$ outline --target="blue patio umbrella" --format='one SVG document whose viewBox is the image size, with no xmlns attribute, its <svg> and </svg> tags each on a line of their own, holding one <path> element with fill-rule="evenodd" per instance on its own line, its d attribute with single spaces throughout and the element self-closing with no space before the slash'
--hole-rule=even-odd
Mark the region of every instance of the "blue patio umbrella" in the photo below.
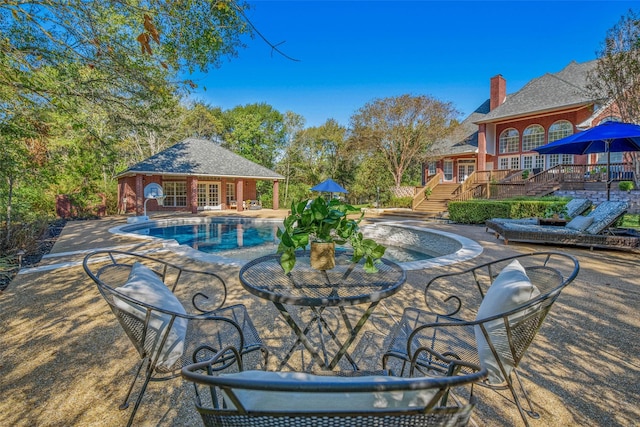
<svg viewBox="0 0 640 427">
<path fill-rule="evenodd" d="M 347 193 L 347 190 L 331 179 L 328 179 L 311 188 L 311 191 L 325 192 L 334 193 Z"/>
<path fill-rule="evenodd" d="M 625 152 L 640 151 L 640 126 L 635 124 L 618 122 L 607 122 L 581 132 L 574 134 L 539 147 L 533 150 L 541 154 L 576 154 L 607 153 L 607 171 L 609 171 L 611 152 Z M 607 200 L 609 200 L 610 192 L 610 181 L 608 178 L 607 183 Z"/>
</svg>

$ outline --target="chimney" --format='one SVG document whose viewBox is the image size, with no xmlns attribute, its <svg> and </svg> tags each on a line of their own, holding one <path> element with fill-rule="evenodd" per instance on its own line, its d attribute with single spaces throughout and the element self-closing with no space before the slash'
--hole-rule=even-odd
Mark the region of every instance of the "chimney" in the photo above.
<svg viewBox="0 0 640 427">
<path fill-rule="evenodd" d="M 506 80 L 501 76 L 503 75 L 498 74 L 490 79 L 490 111 L 501 105 L 505 101 L 506 93 Z"/>
</svg>

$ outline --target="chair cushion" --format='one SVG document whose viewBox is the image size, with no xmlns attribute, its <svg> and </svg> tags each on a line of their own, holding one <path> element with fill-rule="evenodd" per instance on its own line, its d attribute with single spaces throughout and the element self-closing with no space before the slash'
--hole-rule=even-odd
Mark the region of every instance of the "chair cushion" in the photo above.
<svg viewBox="0 0 640 427">
<path fill-rule="evenodd" d="M 288 392 L 261 390 L 233 389 L 236 395 L 246 410 L 251 411 L 286 412 L 348 412 L 367 411 L 373 409 L 395 408 L 399 409 L 416 408 L 422 408 L 428 404 L 434 396 L 437 389 L 410 390 L 408 385 L 407 390 L 383 392 Z M 312 382 L 319 384 L 335 384 L 337 389 L 341 384 L 366 383 L 375 382 L 380 384 L 400 381 L 407 382 L 407 378 L 388 376 L 362 376 L 346 377 L 319 375 L 297 372 L 245 371 L 242 372 L 222 375 L 233 378 L 244 378 L 251 382 L 265 382 L 272 384 L 281 381 L 298 381 L 306 383 Z M 229 408 L 236 409 L 229 397 L 225 393 L 224 398 Z"/>
<path fill-rule="evenodd" d="M 495 279 L 486 294 L 477 312 L 476 320 L 482 320 L 514 309 L 524 304 L 533 298 L 537 297 L 540 293 L 536 286 L 531 283 L 524 269 L 518 260 L 514 260 L 505 267 Z M 497 319 L 484 324 L 490 339 L 500 356 L 501 361 L 508 375 L 514 367 L 505 326 L 503 319 Z M 481 366 L 489 371 L 489 383 L 500 383 L 504 381 L 503 374 L 479 325 L 475 327 L 475 335 L 478 348 L 478 354 Z M 509 317 L 510 322 L 516 320 L 519 315 L 515 314 Z"/>
<path fill-rule="evenodd" d="M 158 275 L 137 261 L 133 266 L 127 281 L 122 287 L 116 288 L 117 291 L 131 298 L 164 310 L 180 314 L 186 314 L 184 307 L 166 285 L 162 281 Z M 157 366 L 170 370 L 183 354 L 188 322 L 187 319 L 178 317 L 174 322 L 164 346 L 160 352 Z M 157 311 L 152 311 L 149 322 L 149 330 L 155 332 L 153 347 L 152 359 L 155 358 L 166 328 L 171 319 L 171 315 Z M 129 302 L 115 297 L 115 305 L 122 310 L 144 321 L 147 312 L 144 307 L 133 305 Z"/>
<path fill-rule="evenodd" d="M 628 208 L 628 203 L 619 201 L 606 201 L 599 204 L 593 211 L 588 214 L 589 217 L 593 217 L 593 222 L 585 231 L 586 233 L 593 234 L 599 234 L 612 225 L 615 220 L 622 215 Z"/>
<path fill-rule="evenodd" d="M 589 217 L 578 215 L 565 225 L 565 228 L 572 229 L 583 232 L 593 223 L 593 217 Z"/>
<path fill-rule="evenodd" d="M 569 201 L 566 205 L 567 215 L 572 218 L 583 213 L 592 205 L 592 202 L 588 199 L 574 198 Z"/>
</svg>

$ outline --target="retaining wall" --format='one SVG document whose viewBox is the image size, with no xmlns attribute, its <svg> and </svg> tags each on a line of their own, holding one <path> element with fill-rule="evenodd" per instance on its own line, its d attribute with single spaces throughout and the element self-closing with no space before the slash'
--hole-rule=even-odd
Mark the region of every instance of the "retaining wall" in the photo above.
<svg viewBox="0 0 640 427">
<path fill-rule="evenodd" d="M 636 214 L 640 214 L 640 190 L 633 190 L 629 192 L 616 190 L 610 190 L 610 201 L 625 201 L 629 203 L 628 213 Z M 606 191 L 580 190 L 562 190 L 554 192 L 554 195 L 563 197 L 578 198 L 585 198 L 591 200 L 595 206 L 596 205 L 607 200 L 606 195 Z"/>
</svg>

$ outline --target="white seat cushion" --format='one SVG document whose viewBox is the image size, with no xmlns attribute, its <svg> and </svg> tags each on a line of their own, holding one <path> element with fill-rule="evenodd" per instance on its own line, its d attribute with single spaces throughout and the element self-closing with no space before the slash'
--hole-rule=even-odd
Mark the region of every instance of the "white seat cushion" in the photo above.
<svg viewBox="0 0 640 427">
<path fill-rule="evenodd" d="M 133 266 L 127 281 L 122 287 L 116 288 L 117 291 L 135 300 L 172 312 L 180 314 L 187 314 L 180 302 L 154 272 L 137 261 Z M 183 353 L 188 322 L 185 318 L 176 318 L 170 331 L 164 346 L 161 350 L 157 365 L 170 370 Z M 171 315 L 153 310 L 149 323 L 149 329 L 156 332 L 156 340 L 153 346 L 153 353 L 150 357 L 155 358 L 167 326 L 171 319 Z M 147 311 L 141 306 L 137 306 L 116 297 L 115 305 L 122 310 L 144 321 Z"/>
<path fill-rule="evenodd" d="M 476 320 L 488 318 L 514 309 L 524 304 L 533 298 L 537 297 L 540 293 L 536 286 L 532 284 L 518 260 L 514 260 L 500 272 L 487 292 L 477 312 Z M 483 368 L 487 368 L 489 375 L 489 383 L 500 383 L 504 381 L 503 375 L 495 358 L 480 327 L 475 325 L 475 333 L 480 363 Z M 484 324 L 492 343 L 499 354 L 510 354 L 509 344 L 503 319 L 498 319 Z M 509 356 L 500 358 L 508 376 L 513 368 L 512 358 Z M 511 315 L 509 321 L 516 321 L 515 315 Z"/>
<path fill-rule="evenodd" d="M 246 410 L 276 412 L 343 412 L 366 411 L 374 409 L 397 408 L 397 409 L 422 408 L 428 404 L 434 396 L 437 389 L 419 390 L 410 390 L 407 385 L 407 390 L 387 392 L 292 392 L 283 392 L 256 390 L 234 389 L 234 392 Z M 237 378 L 244 378 L 252 382 L 265 382 L 272 384 L 281 381 L 298 381 L 306 383 L 327 383 L 336 384 L 337 389 L 340 383 L 387 383 L 401 381 L 406 382 L 411 379 L 389 376 L 371 376 L 349 377 L 327 376 L 296 372 L 245 371 L 237 373 L 223 375 L 226 377 Z M 225 394 L 225 401 L 230 408 L 236 409 L 229 397 Z"/>
</svg>

